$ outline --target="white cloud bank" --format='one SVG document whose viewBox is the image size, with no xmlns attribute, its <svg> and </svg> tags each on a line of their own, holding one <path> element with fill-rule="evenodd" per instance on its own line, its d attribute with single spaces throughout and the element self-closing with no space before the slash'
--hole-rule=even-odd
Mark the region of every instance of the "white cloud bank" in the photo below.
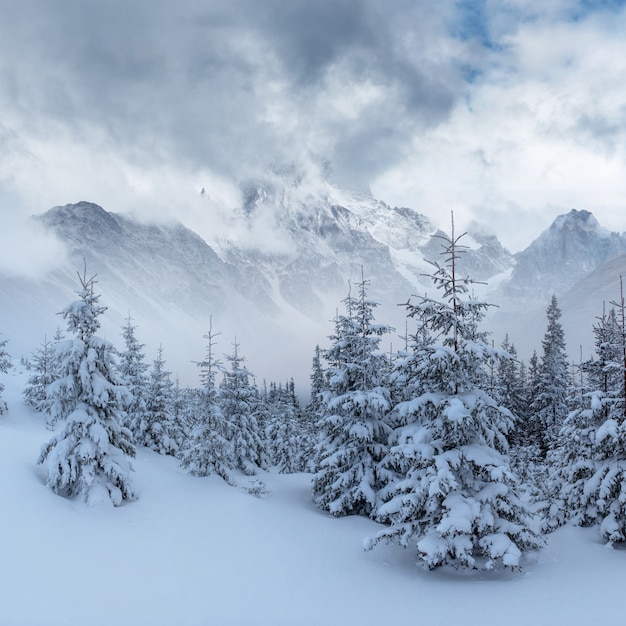
<svg viewBox="0 0 626 626">
<path fill-rule="evenodd" d="M 179 6 L 163 1 L 103 4 L 96 15 L 69 1 L 61 0 L 52 7 L 48 2 L 8 3 L 0 30 L 0 214 L 43 212 L 52 206 L 82 200 L 94 201 L 110 211 L 132 213 L 144 219 L 180 219 L 210 240 L 229 230 L 229 213 L 241 204 L 239 182 L 256 177 L 269 163 L 328 159 L 339 184 L 370 187 L 376 196 L 392 204 L 410 206 L 445 225 L 453 208 L 461 226 L 473 219 L 488 223 L 513 252 L 525 246 L 559 214 L 574 208 L 591 210 L 608 229 L 625 231 L 626 149 L 626 8 L 619 3 L 509 1 L 434 5 L 400 1 L 384 8 L 374 0 L 316 0 L 310 3 L 270 2 L 201 3 L 185 0 Z M 253 236 L 273 246 L 271 224 L 257 225 Z M 203 186 L 209 201 L 197 201 Z"/>
</svg>

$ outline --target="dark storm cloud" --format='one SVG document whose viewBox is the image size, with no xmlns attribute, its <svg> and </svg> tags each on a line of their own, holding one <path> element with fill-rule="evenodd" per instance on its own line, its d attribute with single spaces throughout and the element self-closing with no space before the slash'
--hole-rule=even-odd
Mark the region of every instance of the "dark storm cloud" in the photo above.
<svg viewBox="0 0 626 626">
<path fill-rule="evenodd" d="M 315 2 L 289 2 L 273 0 L 269 2 L 240 3 L 244 11 L 252 10 L 252 21 L 265 37 L 271 40 L 285 62 L 284 67 L 298 85 L 308 85 L 317 83 L 321 78 L 325 69 L 335 60 L 355 48 L 364 49 L 371 45 L 377 38 L 376 28 L 364 2 L 357 0 L 322 0 Z"/>
<path fill-rule="evenodd" d="M 329 138 L 320 144 L 338 171 L 369 177 L 400 155 L 413 130 L 438 123 L 447 116 L 463 84 L 443 45 L 450 16 L 432 3 L 400 1 L 384 5 L 373 0 L 235 0 L 231 2 L 116 0 L 101 2 L 79 0 L 35 1 L 2 0 L 0 30 L 0 102 L 13 108 L 31 131 L 44 135 L 56 132 L 56 123 L 82 141 L 101 142 L 123 152 L 130 160 L 176 160 L 181 166 L 206 167 L 238 178 L 243 169 L 271 161 L 286 160 L 313 136 Z M 329 114 L 336 84 L 328 78 L 339 65 L 345 99 L 357 87 L 368 82 L 385 91 L 385 103 L 365 108 L 359 118 L 340 123 Z M 278 108 L 286 117 L 284 127 L 280 119 L 269 120 L 266 112 Z"/>
</svg>

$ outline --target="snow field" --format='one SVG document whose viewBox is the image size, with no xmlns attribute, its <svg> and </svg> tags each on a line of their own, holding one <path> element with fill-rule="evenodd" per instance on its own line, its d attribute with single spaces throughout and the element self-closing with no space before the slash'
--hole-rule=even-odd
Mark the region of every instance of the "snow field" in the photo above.
<svg viewBox="0 0 626 626">
<path fill-rule="evenodd" d="M 0 418 L 0 496 L 3 502 L 0 559 L 0 625 L 5 626 L 222 625 L 362 625 L 377 624 L 445 626 L 450 624 L 565 625 L 579 626 L 620 621 L 623 615 L 621 602 L 626 551 L 603 546 L 595 529 L 564 527 L 548 537 L 546 549 L 526 559 L 522 573 L 500 572 L 466 573 L 444 568 L 431 572 L 418 568 L 412 551 L 383 544 L 365 553 L 362 540 L 375 534 L 381 526 L 363 517 L 332 518 L 312 505 L 309 474 L 260 474 L 270 493 L 259 499 L 214 477 L 194 478 L 179 468 L 176 460 L 145 449 L 138 451 L 133 479 L 139 500 L 116 508 L 107 503 L 91 508 L 82 502 L 58 497 L 45 486 L 43 469 L 34 465 L 41 446 L 50 436 L 40 416 L 21 404 L 22 376 L 13 373 L 6 378 L 9 412 Z M 246 487 L 250 478 L 238 476 L 239 485 Z"/>
</svg>

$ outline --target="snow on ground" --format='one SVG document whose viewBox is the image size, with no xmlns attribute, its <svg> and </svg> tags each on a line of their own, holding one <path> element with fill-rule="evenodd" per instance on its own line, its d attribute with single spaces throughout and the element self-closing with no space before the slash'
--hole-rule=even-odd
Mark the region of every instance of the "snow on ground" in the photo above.
<svg viewBox="0 0 626 626">
<path fill-rule="evenodd" d="M 58 497 L 44 486 L 42 469 L 34 465 L 41 445 L 51 437 L 40 418 L 21 403 L 22 375 L 5 375 L 9 412 L 0 418 L 0 626 L 43 625 L 247 625 L 449 625 L 453 624 L 586 625 L 623 621 L 622 599 L 626 551 L 602 546 L 595 530 L 565 527 L 549 537 L 547 548 L 527 562 L 522 573 L 465 574 L 452 570 L 423 571 L 416 566 L 412 553 L 396 546 L 381 546 L 364 553 L 362 541 L 381 527 L 363 517 L 332 518 L 311 505 L 309 475 L 262 475 L 271 493 L 259 499 L 214 477 L 198 478 L 187 476 L 173 459 L 142 449 L 135 461 L 135 483 L 141 499 L 116 509 L 108 505 L 93 507 Z"/>
</svg>

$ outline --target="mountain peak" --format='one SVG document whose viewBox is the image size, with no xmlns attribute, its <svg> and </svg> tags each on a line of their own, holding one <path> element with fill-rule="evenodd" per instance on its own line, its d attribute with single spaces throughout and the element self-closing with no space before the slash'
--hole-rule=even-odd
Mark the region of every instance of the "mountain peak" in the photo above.
<svg viewBox="0 0 626 626">
<path fill-rule="evenodd" d="M 65 231 L 79 233 L 86 243 L 90 242 L 106 233 L 113 235 L 119 235 L 122 231 L 118 216 L 105 210 L 97 204 L 85 201 L 81 201 L 77 203 L 54 207 L 38 217 L 47 228 L 51 228 L 59 234 Z"/>
<path fill-rule="evenodd" d="M 566 214 L 559 215 L 546 230 L 524 250 L 516 255 L 517 262 L 507 289 L 508 294 L 525 297 L 531 292 L 544 299 L 553 294 L 560 295 L 575 284 L 583 276 L 595 270 L 613 257 L 626 253 L 626 238 L 601 226 L 590 211 L 573 209 Z"/>
<path fill-rule="evenodd" d="M 549 230 L 550 231 L 575 231 L 595 234 L 601 237 L 609 237 L 611 232 L 601 226 L 595 217 L 590 211 L 573 209 L 566 214 L 559 215 L 554 221 Z"/>
<path fill-rule="evenodd" d="M 88 214 L 104 216 L 110 214 L 101 207 L 101 206 L 92 202 L 82 200 L 76 203 L 72 203 L 60 206 L 56 206 L 46 212 L 49 214 L 60 215 L 67 215 L 78 216 Z"/>
</svg>

